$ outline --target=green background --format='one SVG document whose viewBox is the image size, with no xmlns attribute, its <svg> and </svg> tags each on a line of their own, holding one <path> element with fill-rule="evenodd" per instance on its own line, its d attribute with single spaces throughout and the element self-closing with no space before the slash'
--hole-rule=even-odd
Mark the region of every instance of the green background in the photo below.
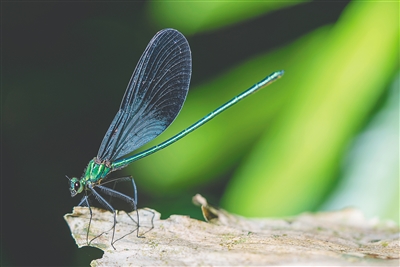
<svg viewBox="0 0 400 267">
<path fill-rule="evenodd" d="M 231 212 L 251 217 L 283 217 L 310 211 L 335 210 L 353 206 L 362 210 L 368 218 L 376 217 L 399 221 L 399 2 L 345 2 L 335 3 L 293 2 L 242 2 L 162 1 L 156 2 L 2 2 L 1 81 L 1 206 L 1 266 L 88 265 L 91 259 L 102 256 L 98 250 L 89 248 L 77 249 L 62 216 L 79 202 L 79 198 L 70 198 L 66 176 L 80 176 L 89 160 L 95 156 L 103 136 L 118 108 L 128 81 L 137 61 L 151 37 L 162 28 L 176 28 L 186 36 L 191 46 L 193 65 L 191 88 L 185 104 L 177 119 L 167 131 L 144 148 L 159 143 L 183 129 L 275 70 L 286 70 L 283 78 L 253 95 L 170 147 L 133 164 L 115 175 L 133 175 L 139 191 L 139 207 L 151 207 L 161 212 L 164 219 L 173 214 L 185 214 L 201 219 L 200 210 L 191 203 L 191 197 L 199 192 L 211 202 Z M 122 186 L 119 190 L 131 192 Z"/>
</svg>

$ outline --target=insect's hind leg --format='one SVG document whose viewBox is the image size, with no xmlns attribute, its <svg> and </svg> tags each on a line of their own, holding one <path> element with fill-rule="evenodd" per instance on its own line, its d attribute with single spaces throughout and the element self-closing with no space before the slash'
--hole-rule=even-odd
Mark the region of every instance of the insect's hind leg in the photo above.
<svg viewBox="0 0 400 267">
<path fill-rule="evenodd" d="M 136 185 L 132 176 L 129 176 L 130 180 L 131 179 L 133 190 L 134 188 L 134 203 L 135 205 L 134 210 L 136 210 L 137 222 L 137 237 L 139 237 L 139 230 L 140 226 L 139 219 L 139 215 L 137 207 L 138 203 L 137 193 L 137 189 Z M 126 213 L 130 219 L 134 222 L 135 222 L 131 216 L 126 211 Z"/>
<path fill-rule="evenodd" d="M 139 236 L 138 232 L 139 230 L 139 214 L 137 209 L 136 202 L 134 198 L 126 195 L 113 189 L 103 186 L 104 182 L 102 185 L 97 185 L 96 187 L 100 189 L 103 193 L 120 199 L 130 204 L 132 208 L 133 208 L 135 212 L 136 210 L 137 220 L 136 222 L 127 212 L 129 218 L 136 224 L 136 228 L 128 233 L 117 239 L 116 240 L 112 239 L 112 244 L 120 240 L 126 236 L 129 235 L 134 232 L 137 231 L 137 236 Z M 113 182 L 117 181 L 118 182 L 129 179 L 133 179 L 130 177 L 124 177 L 122 178 L 116 179 L 109 181 Z"/>
<path fill-rule="evenodd" d="M 142 211 L 146 210 L 147 211 L 152 214 L 150 222 L 151 222 L 151 226 L 150 227 L 142 225 L 141 224 L 138 228 L 137 235 L 138 238 L 144 238 L 146 233 L 150 232 L 153 228 L 154 230 L 154 224 L 155 212 L 150 209 L 146 208 L 143 208 Z M 139 230 L 140 226 L 142 228 L 144 227 L 149 229 L 145 231 L 140 234 L 139 235 Z M 135 221 L 129 213 L 126 213 L 129 218 L 133 221 L 135 222 Z M 137 217 L 139 218 L 140 216 L 137 210 Z M 141 220 L 142 222 L 144 221 L 142 220 Z"/>
<path fill-rule="evenodd" d="M 133 177 L 131 176 L 127 176 L 125 177 L 115 178 L 104 182 L 99 186 L 98 186 L 104 193 L 109 195 L 111 197 L 117 197 L 131 205 L 133 209 L 133 211 L 136 211 L 136 215 L 137 219 L 136 220 L 131 217 L 128 212 L 124 211 L 128 216 L 137 226 L 137 228 L 133 231 L 128 234 L 132 234 L 136 229 L 137 233 L 137 237 L 140 237 L 139 233 L 139 229 L 140 225 L 139 223 L 140 217 L 138 212 L 137 203 L 138 198 L 137 195 L 137 188 Z M 104 187 L 103 185 L 110 183 L 114 183 L 114 187 L 116 183 L 122 182 L 124 181 L 131 181 L 133 190 L 133 197 L 128 196 L 117 191 L 113 188 Z"/>
<path fill-rule="evenodd" d="M 152 213 L 151 223 L 151 227 L 141 235 L 139 233 L 140 226 L 139 219 L 140 218 L 139 213 L 137 207 L 138 202 L 136 201 L 138 200 L 137 195 L 137 189 L 136 185 L 132 176 L 127 177 L 130 178 L 132 183 L 132 186 L 134 190 L 134 202 L 136 205 L 137 206 L 133 209 L 136 210 L 137 223 L 128 212 L 125 212 L 128 217 L 135 223 L 137 224 L 137 237 L 140 238 L 144 238 L 144 235 L 153 229 L 154 229 L 154 220 L 155 214 L 152 210 L 146 209 L 148 211 L 151 213 Z M 132 230 L 131 234 L 133 232 Z"/>
<path fill-rule="evenodd" d="M 137 207 L 137 189 L 133 177 L 129 176 L 127 177 L 123 177 L 109 180 L 104 182 L 100 185 L 96 185 L 95 187 L 99 188 L 103 193 L 109 195 L 109 196 L 118 198 L 130 204 L 133 209 L 136 213 L 136 221 L 128 212 L 124 211 L 132 221 L 136 224 L 136 228 L 128 233 L 119 238 L 114 241 L 114 236 L 116 220 L 114 225 L 112 242 L 111 243 L 113 247 L 116 242 L 136 231 L 137 233 L 137 237 L 145 237 L 139 234 L 140 223 L 139 222 L 140 218 L 139 213 Z M 134 191 L 134 196 L 132 197 L 124 194 L 108 187 L 103 186 L 108 183 L 118 183 L 124 181 L 128 181 L 129 179 L 132 183 Z M 117 215 L 114 209 L 111 210 L 112 206 L 108 203 L 96 192 L 97 196 L 95 196 L 103 206 L 105 206 L 114 213 L 114 217 Z M 154 228 L 153 220 L 155 216 L 155 214 L 153 211 L 149 210 L 153 215 L 151 221 L 152 225 L 150 229 L 144 233 L 146 233 Z M 109 209 L 107 205 L 111 206 Z"/>
</svg>

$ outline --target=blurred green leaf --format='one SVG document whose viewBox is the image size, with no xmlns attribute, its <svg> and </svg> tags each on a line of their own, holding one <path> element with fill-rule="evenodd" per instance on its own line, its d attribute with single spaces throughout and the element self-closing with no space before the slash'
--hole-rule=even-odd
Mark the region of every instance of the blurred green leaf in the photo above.
<svg viewBox="0 0 400 267">
<path fill-rule="evenodd" d="M 333 179 L 340 163 L 339 159 L 352 137 L 366 120 L 368 114 L 376 103 L 398 66 L 399 29 L 398 24 L 399 12 L 397 3 L 367 2 L 353 2 L 347 8 L 338 22 L 327 36 L 308 54 L 305 62 L 292 62 L 302 68 L 302 77 L 293 77 L 289 70 L 283 79 L 290 80 L 290 86 L 296 89 L 286 104 L 285 110 L 277 117 L 276 122 L 241 166 L 226 190 L 223 200 L 223 206 L 233 212 L 249 216 L 281 216 L 295 214 L 302 211 L 315 209 L 328 192 L 333 183 Z"/>
<path fill-rule="evenodd" d="M 307 2 L 302 0 L 292 1 L 241 1 L 237 2 L 227 1 L 152 1 L 151 0 L 149 8 L 149 15 L 157 22 L 161 25 L 167 27 L 178 28 L 186 34 L 191 34 L 200 31 L 205 31 L 214 29 L 233 24 L 247 19 L 252 18 L 283 7 L 296 4 L 302 2 Z"/>
<path fill-rule="evenodd" d="M 400 73 L 398 72 L 387 97 L 384 105 L 368 124 L 361 134 L 358 135 L 353 142 L 348 153 L 344 158 L 343 177 L 327 200 L 320 206 L 324 210 L 336 210 L 351 205 L 356 207 L 362 210 L 367 217 L 379 217 L 395 220 L 398 224 L 399 219 L 399 103 Z"/>
</svg>

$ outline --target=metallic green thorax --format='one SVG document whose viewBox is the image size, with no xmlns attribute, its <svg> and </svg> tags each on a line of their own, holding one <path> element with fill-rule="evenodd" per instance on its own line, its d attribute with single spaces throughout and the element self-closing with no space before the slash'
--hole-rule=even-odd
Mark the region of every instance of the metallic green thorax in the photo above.
<svg viewBox="0 0 400 267">
<path fill-rule="evenodd" d="M 110 171 L 111 168 L 106 166 L 106 165 L 110 165 L 104 162 L 98 162 L 94 157 L 89 163 L 85 171 L 84 175 L 81 179 L 81 181 L 97 183 L 100 180 L 106 177 Z"/>
<path fill-rule="evenodd" d="M 112 168 L 109 162 L 102 162 L 95 158 L 89 162 L 81 179 L 75 178 L 75 177 L 70 180 L 70 191 L 72 197 L 79 193 L 81 193 L 88 185 L 99 184 L 103 178 L 104 178 L 111 172 Z"/>
</svg>

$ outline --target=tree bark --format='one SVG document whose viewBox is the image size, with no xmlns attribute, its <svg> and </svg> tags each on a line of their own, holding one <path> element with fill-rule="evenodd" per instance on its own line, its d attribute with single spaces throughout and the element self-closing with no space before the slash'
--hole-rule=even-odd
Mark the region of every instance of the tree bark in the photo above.
<svg viewBox="0 0 400 267">
<path fill-rule="evenodd" d="M 209 205 L 200 195 L 195 195 L 194 202 L 201 206 L 206 222 L 192 219 L 187 216 L 173 215 L 162 221 L 158 212 L 148 209 L 139 209 L 140 220 L 139 239 L 136 231 L 137 223 L 130 218 L 137 220 L 136 212 L 129 213 L 131 218 L 124 212 L 118 212 L 115 239 L 122 238 L 114 244 L 116 251 L 111 246 L 113 219 L 112 213 L 100 209 L 92 208 L 93 216 L 89 233 L 89 241 L 98 235 L 104 233 L 89 244 L 105 251 L 103 258 L 93 261 L 91 266 L 190 266 L 194 265 L 227 266 L 304 265 L 388 266 L 399 266 L 399 255 L 400 249 L 399 228 L 394 222 L 383 222 L 376 219 L 368 221 L 359 210 L 347 209 L 333 212 L 305 213 L 294 217 L 282 219 L 250 219 L 235 215 Z M 87 246 L 86 238 L 90 216 L 89 209 L 85 207 L 75 207 L 72 214 L 66 214 L 64 217 L 70 228 L 78 247 Z"/>
</svg>

